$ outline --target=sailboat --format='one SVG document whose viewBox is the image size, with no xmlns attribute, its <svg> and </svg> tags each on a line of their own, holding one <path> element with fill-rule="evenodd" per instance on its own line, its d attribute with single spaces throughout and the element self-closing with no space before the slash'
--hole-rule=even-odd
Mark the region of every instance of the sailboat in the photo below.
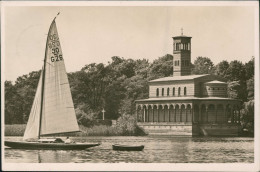
<svg viewBox="0 0 260 172">
<path fill-rule="evenodd" d="M 62 52 L 59 38 L 55 20 L 55 16 L 50 26 L 47 38 L 43 68 L 40 77 L 35 96 L 24 135 L 23 141 L 5 141 L 5 145 L 12 148 L 25 149 L 79 149 L 79 150 L 100 145 L 99 143 L 71 143 L 67 144 L 59 138 L 42 138 L 40 137 L 45 136 L 63 133 L 78 132 L 79 128 L 77 121 L 69 84 L 67 74 L 65 68 L 64 60 Z"/>
</svg>

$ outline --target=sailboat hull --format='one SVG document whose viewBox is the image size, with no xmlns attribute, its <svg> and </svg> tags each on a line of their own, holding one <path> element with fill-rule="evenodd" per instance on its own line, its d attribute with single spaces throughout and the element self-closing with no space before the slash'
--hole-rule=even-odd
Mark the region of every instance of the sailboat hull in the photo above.
<svg viewBox="0 0 260 172">
<path fill-rule="evenodd" d="M 48 143 L 30 142 L 25 142 L 9 141 L 5 141 L 4 144 L 9 147 L 15 149 L 42 149 L 59 150 L 83 150 L 92 147 L 98 146 L 101 144 L 97 143 L 72 143 L 68 144 L 62 143 Z"/>
</svg>

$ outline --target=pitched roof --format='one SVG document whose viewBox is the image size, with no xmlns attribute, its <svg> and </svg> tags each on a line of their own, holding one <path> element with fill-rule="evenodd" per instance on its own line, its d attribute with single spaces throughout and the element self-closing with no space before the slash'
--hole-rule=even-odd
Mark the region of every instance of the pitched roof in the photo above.
<svg viewBox="0 0 260 172">
<path fill-rule="evenodd" d="M 206 84 L 228 84 L 226 82 L 222 82 L 217 80 L 212 80 L 214 81 L 206 82 Z"/>
<path fill-rule="evenodd" d="M 140 99 L 135 101 L 138 102 L 147 102 L 152 101 L 150 102 L 157 101 L 172 101 L 176 100 L 174 101 L 183 100 L 228 100 L 241 101 L 239 100 L 226 97 L 200 97 L 186 96 L 188 97 L 184 96 L 186 97 L 156 97 L 145 99 Z"/>
<path fill-rule="evenodd" d="M 169 81 L 175 81 L 186 80 L 190 80 L 201 77 L 210 75 L 208 74 L 205 74 L 201 75 L 194 75 L 178 76 L 174 76 L 161 78 L 149 81 L 150 82 L 154 82 Z"/>
</svg>

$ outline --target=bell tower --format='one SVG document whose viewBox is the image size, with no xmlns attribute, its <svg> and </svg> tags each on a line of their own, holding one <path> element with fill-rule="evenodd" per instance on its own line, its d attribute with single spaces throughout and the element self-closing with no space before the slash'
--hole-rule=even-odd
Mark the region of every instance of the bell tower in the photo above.
<svg viewBox="0 0 260 172">
<path fill-rule="evenodd" d="M 181 36 L 177 36 L 173 37 L 173 76 L 179 76 L 190 75 L 191 73 L 191 38 L 193 37 L 184 36 L 183 33 L 183 28 L 182 31 Z"/>
</svg>

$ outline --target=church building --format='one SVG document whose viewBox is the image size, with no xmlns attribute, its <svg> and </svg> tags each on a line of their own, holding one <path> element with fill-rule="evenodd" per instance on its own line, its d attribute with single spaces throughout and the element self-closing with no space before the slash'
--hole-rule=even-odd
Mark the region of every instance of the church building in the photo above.
<svg viewBox="0 0 260 172">
<path fill-rule="evenodd" d="M 191 37 L 182 35 L 173 37 L 173 76 L 161 78 L 149 81 L 149 99 L 136 100 L 136 113 L 138 122 L 138 126 L 142 127 L 144 131 L 151 135 L 187 135 L 191 136 L 198 135 L 217 135 L 236 136 L 240 128 L 240 115 L 241 101 L 227 97 L 227 84 L 224 79 L 218 76 L 206 74 L 200 75 L 191 75 Z"/>
</svg>

